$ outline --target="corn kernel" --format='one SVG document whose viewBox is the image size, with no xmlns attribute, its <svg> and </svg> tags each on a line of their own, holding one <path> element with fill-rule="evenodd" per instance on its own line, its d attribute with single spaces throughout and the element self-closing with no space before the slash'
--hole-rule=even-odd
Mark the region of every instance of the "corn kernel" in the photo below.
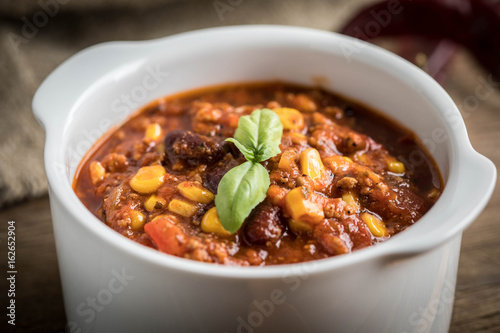
<svg viewBox="0 0 500 333">
<path fill-rule="evenodd" d="M 358 204 L 358 200 L 352 193 L 348 192 L 343 194 L 342 195 L 342 200 L 344 200 L 348 205 L 357 206 Z"/>
<path fill-rule="evenodd" d="M 292 170 L 295 165 L 298 155 L 296 151 L 294 150 L 289 149 L 284 151 L 281 156 L 278 166 L 279 169 L 288 170 Z"/>
<path fill-rule="evenodd" d="M 298 94 L 292 101 L 294 106 L 304 112 L 312 112 L 316 111 L 317 107 L 314 101 L 310 99 L 307 95 L 303 94 Z"/>
<path fill-rule="evenodd" d="M 287 193 L 287 190 L 277 185 L 271 185 L 268 190 L 267 192 L 267 196 L 268 196 L 272 204 L 280 207 L 284 207 L 285 203 L 284 199 Z"/>
<path fill-rule="evenodd" d="M 377 217 L 369 213 L 364 212 L 361 216 L 361 218 L 363 221 L 368 227 L 373 236 L 378 237 L 385 237 L 389 235 L 387 229 L 382 221 Z"/>
<path fill-rule="evenodd" d="M 327 117 L 321 113 L 317 112 L 314 112 L 312 115 L 312 123 L 315 125 L 323 125 L 331 123 L 331 120 Z"/>
<path fill-rule="evenodd" d="M 432 199 L 436 199 L 439 195 L 439 190 L 436 188 L 432 188 L 428 193 L 428 198 Z"/>
<path fill-rule="evenodd" d="M 307 143 L 307 138 L 304 134 L 297 132 L 292 132 L 288 133 L 289 138 L 290 137 L 293 144 L 302 145 Z"/>
<path fill-rule="evenodd" d="M 353 163 L 353 161 L 350 157 L 346 156 L 343 156 L 344 159 L 350 163 Z"/>
<path fill-rule="evenodd" d="M 288 224 L 290 228 L 293 232 L 297 234 L 304 233 L 311 231 L 312 229 L 311 225 L 305 222 L 297 221 L 290 219 L 288 222 Z"/>
<path fill-rule="evenodd" d="M 154 222 L 156 220 L 165 219 L 169 221 L 173 224 L 178 224 L 179 222 L 178 217 L 172 214 L 168 213 L 166 214 L 159 215 L 153 218 L 150 222 Z"/>
<path fill-rule="evenodd" d="M 357 204 L 357 202 L 352 193 L 349 192 L 347 193 L 342 194 L 342 200 L 346 202 L 346 203 L 350 205 Z"/>
<path fill-rule="evenodd" d="M 354 208 L 356 212 L 358 211 L 360 207 L 359 204 L 358 200 L 352 193 L 348 192 L 343 194 L 342 195 L 342 200 L 348 204 L 346 205 L 348 205 Z"/>
<path fill-rule="evenodd" d="M 130 181 L 130 186 L 136 191 L 140 193 L 152 193 L 156 191 L 163 183 L 166 172 L 164 168 L 160 165 L 141 167 L 138 171 Z"/>
<path fill-rule="evenodd" d="M 368 160 L 367 156 L 363 153 L 357 153 L 355 156 L 358 163 L 367 164 L 368 164 Z"/>
<path fill-rule="evenodd" d="M 150 212 L 154 210 L 159 206 L 164 207 L 166 203 L 166 202 L 163 198 L 157 197 L 157 196 L 153 194 L 145 201 L 144 206 L 146 210 Z"/>
<path fill-rule="evenodd" d="M 97 161 L 92 161 L 89 167 L 90 178 L 93 185 L 95 185 L 99 182 L 103 180 L 105 175 L 105 169 L 101 164 L 101 163 Z"/>
<path fill-rule="evenodd" d="M 150 124 L 146 127 L 145 136 L 150 139 L 153 140 L 157 140 L 161 135 L 162 129 L 161 131 L 161 126 L 157 123 L 154 123 Z"/>
<path fill-rule="evenodd" d="M 389 161 L 388 164 L 388 168 L 390 172 L 398 174 L 401 174 L 405 172 L 405 167 L 403 163 L 396 160 L 397 161 Z"/>
<path fill-rule="evenodd" d="M 324 217 L 324 213 L 322 205 L 318 201 L 314 193 L 309 193 L 306 198 L 305 192 L 309 191 L 309 189 L 304 187 L 297 187 L 292 190 L 286 194 L 285 199 L 285 210 L 295 221 L 315 223 L 319 223 Z"/>
<path fill-rule="evenodd" d="M 180 183 L 177 187 L 183 196 L 193 201 L 204 204 L 208 204 L 214 200 L 214 194 L 205 188 L 197 182 L 189 181 L 185 181 Z"/>
<path fill-rule="evenodd" d="M 194 204 L 181 200 L 177 199 L 173 199 L 168 205 L 168 209 L 173 212 L 185 217 L 191 217 L 195 215 L 198 210 L 198 207 Z"/>
<path fill-rule="evenodd" d="M 341 172 L 347 171 L 351 166 L 349 162 L 341 156 L 339 155 L 331 155 L 333 156 L 326 157 L 324 160 L 325 165 L 329 167 L 335 174 Z"/>
<path fill-rule="evenodd" d="M 305 124 L 303 116 L 300 111 L 292 108 L 278 108 L 273 110 L 280 118 L 284 130 L 299 130 L 303 129 Z"/>
<path fill-rule="evenodd" d="M 329 106 L 324 108 L 324 112 L 329 115 L 335 119 L 342 119 L 344 116 L 345 118 L 345 112 L 341 109 L 342 108 Z"/>
<path fill-rule="evenodd" d="M 140 212 L 135 210 L 131 210 L 129 213 L 130 220 L 130 225 L 133 231 L 138 231 L 142 229 L 146 221 L 144 214 Z"/>
<path fill-rule="evenodd" d="M 224 228 L 221 223 L 217 213 L 216 207 L 213 207 L 206 212 L 202 219 L 201 224 L 201 228 L 203 232 L 217 234 L 223 236 L 228 236 L 232 234 Z"/>
<path fill-rule="evenodd" d="M 311 177 L 315 185 L 315 190 L 321 187 L 326 178 L 326 171 L 325 167 L 317 150 L 313 148 L 306 148 L 301 154 L 299 159 L 301 168 L 301 172 Z"/>
</svg>

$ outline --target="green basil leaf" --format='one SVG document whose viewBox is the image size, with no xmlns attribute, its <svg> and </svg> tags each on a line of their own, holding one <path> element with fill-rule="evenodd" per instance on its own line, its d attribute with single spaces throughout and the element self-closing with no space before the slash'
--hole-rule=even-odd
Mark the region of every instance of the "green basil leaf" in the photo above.
<svg viewBox="0 0 500 333">
<path fill-rule="evenodd" d="M 252 115 L 240 117 L 234 137 L 225 140 L 234 143 L 248 161 L 232 169 L 226 173 L 219 184 L 215 202 L 219 218 L 224 228 L 231 233 L 236 232 L 257 205 L 265 199 L 270 183 L 269 175 L 266 169 L 259 163 L 268 159 L 280 153 L 279 145 L 282 137 L 283 127 L 279 117 L 276 113 L 269 109 L 253 110 Z"/>
<path fill-rule="evenodd" d="M 248 161 L 232 169 L 226 173 L 219 184 L 217 194 L 215 198 L 215 204 L 217 208 L 217 212 L 222 225 L 228 231 L 233 233 L 238 230 L 254 208 L 265 199 L 270 183 L 269 175 L 266 169 L 260 164 Z"/>
<path fill-rule="evenodd" d="M 252 149 L 249 149 L 242 144 L 240 142 L 233 138 L 229 138 L 224 141 L 226 141 L 234 143 L 235 145 L 240 151 L 248 161 L 253 161 L 255 157 L 254 152 Z"/>
<path fill-rule="evenodd" d="M 266 160 L 280 153 L 279 144 L 280 144 L 283 131 L 283 127 L 279 117 L 276 113 L 269 109 L 263 109 L 259 110 L 254 110 L 251 115 L 241 117 L 234 135 L 234 139 L 227 139 L 235 144 L 245 157 L 248 160 L 258 163 Z M 239 141 L 239 145 L 235 143 Z"/>
</svg>

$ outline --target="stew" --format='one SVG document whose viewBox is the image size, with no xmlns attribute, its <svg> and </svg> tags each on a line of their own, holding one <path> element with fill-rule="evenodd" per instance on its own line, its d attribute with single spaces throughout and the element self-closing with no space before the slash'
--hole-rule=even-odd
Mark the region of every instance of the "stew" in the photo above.
<svg viewBox="0 0 500 333">
<path fill-rule="evenodd" d="M 303 87 L 279 82 L 223 85 L 191 91 L 159 99 L 135 113 L 122 125 L 97 142 L 81 162 L 74 179 L 74 191 L 88 209 L 111 228 L 132 240 L 171 255 L 204 262 L 241 266 L 287 264 L 319 259 L 344 254 L 382 242 L 409 227 L 424 215 L 438 199 L 443 188 L 439 172 L 432 158 L 411 131 L 363 105 L 318 88 Z M 234 143 L 224 140 L 233 137 L 243 118 L 260 109 L 272 110 L 279 117 L 283 130 L 277 154 L 260 163 L 269 174 L 269 186 L 264 189 L 264 199 L 253 208 L 239 229 L 231 234 L 221 222 L 218 212 L 222 205 L 215 207 L 214 198 L 221 195 L 216 201 L 224 202 L 219 185 L 226 173 L 245 162 L 246 158 Z"/>
</svg>

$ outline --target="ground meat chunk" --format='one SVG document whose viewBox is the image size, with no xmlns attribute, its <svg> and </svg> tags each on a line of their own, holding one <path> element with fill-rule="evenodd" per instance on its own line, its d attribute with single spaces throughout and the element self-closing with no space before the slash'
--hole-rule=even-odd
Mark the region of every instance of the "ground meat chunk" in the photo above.
<svg viewBox="0 0 500 333">
<path fill-rule="evenodd" d="M 346 176 L 346 177 L 341 178 L 337 183 L 337 186 L 343 189 L 345 189 L 349 190 L 355 188 L 358 182 L 355 178 Z"/>
<path fill-rule="evenodd" d="M 165 138 L 165 155 L 164 164 L 170 165 L 175 170 L 181 170 L 185 168 L 190 168 L 198 166 L 202 164 L 209 165 L 215 164 L 224 157 L 225 153 L 224 145 L 213 139 L 202 135 L 196 134 L 190 131 L 175 130 L 170 132 L 169 132 Z"/>
<path fill-rule="evenodd" d="M 102 160 L 102 164 L 106 169 L 107 171 L 112 172 L 125 172 L 129 163 L 127 158 L 125 155 L 121 154 L 114 153 L 110 153 Z"/>
</svg>

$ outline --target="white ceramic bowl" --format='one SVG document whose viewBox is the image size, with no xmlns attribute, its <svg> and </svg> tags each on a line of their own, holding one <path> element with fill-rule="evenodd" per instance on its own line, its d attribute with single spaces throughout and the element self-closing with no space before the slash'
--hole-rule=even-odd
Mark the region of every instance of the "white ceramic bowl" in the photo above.
<svg viewBox="0 0 500 333">
<path fill-rule="evenodd" d="M 462 230 L 470 225 L 487 203 L 495 184 L 496 172 L 494 165 L 471 147 L 462 118 L 450 97 L 434 80 L 413 65 L 380 48 L 338 34 L 295 27 L 263 26 L 243 26 L 202 30 L 151 41 L 106 43 L 89 48 L 75 55 L 58 67 L 39 88 L 33 102 L 34 113 L 46 130 L 45 165 L 50 188 L 51 208 L 69 332 L 76 332 L 199 332 L 279 332 L 444 332 L 449 328 Z M 159 97 L 199 87 L 230 82 L 281 80 L 303 84 L 312 84 L 321 78 L 324 87 L 379 109 L 416 132 L 427 145 L 442 173 L 446 188 L 437 203 L 418 223 L 385 243 L 346 255 L 309 263 L 269 267 L 226 267 L 186 260 L 161 253 L 135 243 L 113 231 L 92 215 L 77 198 L 71 186 L 77 164 L 94 141 L 113 124 L 118 124 L 139 107 Z"/>
</svg>

